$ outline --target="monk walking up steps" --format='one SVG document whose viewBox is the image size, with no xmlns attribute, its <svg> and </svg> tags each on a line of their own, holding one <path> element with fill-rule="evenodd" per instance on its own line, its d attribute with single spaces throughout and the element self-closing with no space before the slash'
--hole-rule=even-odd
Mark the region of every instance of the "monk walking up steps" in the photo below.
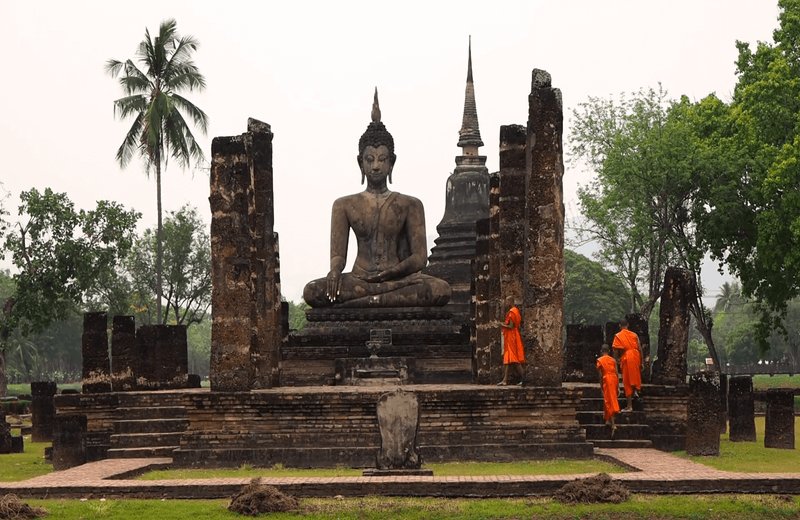
<svg viewBox="0 0 800 520">
<path fill-rule="evenodd" d="M 619 404 L 617 399 L 619 383 L 617 372 L 617 364 L 615 359 L 610 356 L 611 349 L 607 344 L 603 344 L 601 348 L 601 357 L 598 358 L 596 366 L 600 376 L 604 402 L 604 419 L 611 428 L 611 438 L 613 439 L 616 430 L 615 419 L 615 415 L 620 412 Z"/>
<path fill-rule="evenodd" d="M 619 333 L 615 335 L 613 342 L 613 347 L 615 350 L 615 354 L 621 352 L 620 363 L 622 368 L 623 382 L 627 403 L 627 407 L 624 411 L 629 412 L 633 411 L 632 402 L 632 396 L 638 398 L 641 390 L 641 371 L 643 367 L 642 360 L 642 356 L 640 343 L 636 334 L 628 330 L 628 323 L 626 319 L 622 318 L 619 323 L 621 329 Z"/>
<path fill-rule="evenodd" d="M 507 385 L 508 381 L 509 365 L 515 366 L 515 371 L 519 373 L 520 379 L 518 386 L 522 386 L 523 370 L 521 365 L 525 363 L 524 356 L 524 351 L 519 331 L 519 327 L 521 323 L 521 314 L 514 304 L 514 298 L 509 296 L 505 300 L 505 305 L 507 313 L 504 323 L 501 324 L 503 335 L 504 376 L 502 381 L 498 383 L 498 387 Z"/>
</svg>

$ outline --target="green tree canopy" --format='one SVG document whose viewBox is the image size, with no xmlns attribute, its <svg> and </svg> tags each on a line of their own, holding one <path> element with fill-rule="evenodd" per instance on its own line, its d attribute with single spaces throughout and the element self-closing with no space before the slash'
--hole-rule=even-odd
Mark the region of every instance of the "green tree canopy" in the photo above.
<svg viewBox="0 0 800 520">
<path fill-rule="evenodd" d="M 603 268 L 601 264 L 569 250 L 564 250 L 566 275 L 565 284 L 564 309 L 565 322 L 571 323 L 598 324 L 604 324 L 609 321 L 617 321 L 630 311 L 629 294 L 624 284 L 617 275 Z"/>
<path fill-rule="evenodd" d="M 42 332 L 53 323 L 69 318 L 75 306 L 80 305 L 100 275 L 112 270 L 131 248 L 133 239 L 133 230 L 140 214 L 112 202 L 98 201 L 96 209 L 89 211 L 76 211 L 73 204 L 66 195 L 47 189 L 42 193 L 35 189 L 22 193 L 19 211 L 20 223 L 9 229 L 3 247 L 3 255 L 9 255 L 18 272 L 12 275 L 14 293 L 5 300 L 0 328 L 0 395 L 5 395 L 6 388 L 5 365 L 5 346 L 12 332 L 18 330 L 22 338 Z"/>
</svg>

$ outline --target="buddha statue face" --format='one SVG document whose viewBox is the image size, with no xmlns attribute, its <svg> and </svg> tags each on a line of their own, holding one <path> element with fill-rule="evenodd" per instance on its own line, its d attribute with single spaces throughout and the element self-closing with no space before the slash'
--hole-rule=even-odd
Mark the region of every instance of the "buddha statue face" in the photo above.
<svg viewBox="0 0 800 520">
<path fill-rule="evenodd" d="M 368 181 L 369 186 L 376 187 L 381 187 L 386 185 L 387 177 L 391 182 L 391 173 L 393 168 L 395 157 L 386 145 L 373 146 L 367 145 L 357 159 L 362 173 L 362 182 L 365 177 Z"/>
</svg>

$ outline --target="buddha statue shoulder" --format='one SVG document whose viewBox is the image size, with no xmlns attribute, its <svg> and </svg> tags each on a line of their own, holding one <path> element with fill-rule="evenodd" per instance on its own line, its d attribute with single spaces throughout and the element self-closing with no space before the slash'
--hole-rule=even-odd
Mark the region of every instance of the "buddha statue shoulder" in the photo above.
<svg viewBox="0 0 800 520">
<path fill-rule="evenodd" d="M 421 273 L 427 262 L 427 245 L 424 210 L 421 201 L 414 197 L 390 191 L 388 187 L 396 159 L 393 138 L 381 121 L 376 88 L 372 113 L 372 121 L 360 139 L 357 160 L 366 189 L 359 193 L 338 198 L 333 204 L 330 239 L 330 270 L 327 277 L 308 282 L 304 290 L 304 299 L 312 307 L 416 307 L 443 306 L 450 300 L 451 288 L 446 281 Z M 343 273 L 347 256 L 348 244 L 351 228 L 357 240 L 357 256 L 351 272 Z"/>
</svg>

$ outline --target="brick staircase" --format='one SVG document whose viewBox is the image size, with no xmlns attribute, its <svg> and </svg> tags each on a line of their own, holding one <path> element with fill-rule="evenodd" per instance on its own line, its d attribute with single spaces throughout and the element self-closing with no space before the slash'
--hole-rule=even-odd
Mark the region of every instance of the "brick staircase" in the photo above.
<svg viewBox="0 0 800 520">
<path fill-rule="evenodd" d="M 640 409 L 640 403 L 634 401 L 634 412 L 621 412 L 616 417 L 616 432 L 612 441 L 610 427 L 606 426 L 603 417 L 603 401 L 602 392 L 598 384 L 582 386 L 583 396 L 576 414 L 579 424 L 586 430 L 586 439 L 596 448 L 652 448 L 653 444 L 649 438 L 649 427 L 646 422 L 646 413 Z M 621 409 L 625 407 L 625 397 L 620 397 L 619 401 Z M 620 395 L 624 395 L 621 391 Z"/>
<path fill-rule="evenodd" d="M 172 452 L 179 447 L 181 437 L 189 425 L 188 413 L 183 405 L 182 397 L 178 394 L 154 392 L 119 393 L 120 400 L 116 418 L 113 422 L 113 432 L 110 437 L 109 458 L 172 457 Z"/>
</svg>

